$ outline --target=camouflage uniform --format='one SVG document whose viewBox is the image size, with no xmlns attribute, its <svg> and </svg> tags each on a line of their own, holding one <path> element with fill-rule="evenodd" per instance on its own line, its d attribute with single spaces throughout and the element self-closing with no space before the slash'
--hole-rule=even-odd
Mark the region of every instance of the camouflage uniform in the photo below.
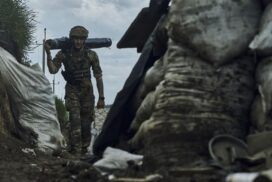
<svg viewBox="0 0 272 182">
<path fill-rule="evenodd" d="M 94 77 L 97 78 L 102 77 L 102 72 L 97 54 L 94 51 L 90 50 L 83 49 L 78 52 L 72 50 L 62 50 L 58 52 L 53 60 L 53 62 L 57 69 L 59 70 L 62 64 L 64 65 L 65 71 L 68 75 L 70 79 L 66 79 L 67 83 L 65 89 L 66 92 L 65 97 L 65 101 L 66 107 L 69 112 L 70 123 L 69 130 L 69 145 L 71 153 L 86 152 L 91 140 L 91 134 L 90 132 L 91 122 L 94 121 L 94 99 L 93 88 L 91 80 L 91 73 L 90 68 L 92 68 Z"/>
</svg>

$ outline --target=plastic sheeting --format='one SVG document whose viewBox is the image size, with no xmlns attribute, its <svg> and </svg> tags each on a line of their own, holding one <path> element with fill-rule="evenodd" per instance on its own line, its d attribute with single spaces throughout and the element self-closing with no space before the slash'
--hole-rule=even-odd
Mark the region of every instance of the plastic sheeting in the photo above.
<svg viewBox="0 0 272 182">
<path fill-rule="evenodd" d="M 4 49 L 0 46 L 0 70 L 1 76 L 6 87 L 9 95 L 14 106 L 16 111 L 16 115 L 19 123 L 25 131 L 31 131 L 31 134 L 26 132 L 22 134 L 31 136 L 21 136 L 25 139 L 28 138 L 34 141 L 37 145 L 38 149 L 46 153 L 50 153 L 53 151 L 58 149 L 63 146 L 63 137 L 60 130 L 60 126 L 57 118 L 55 106 L 53 93 L 49 82 L 42 72 L 39 70 L 33 68 L 29 68 L 23 65 L 18 63 L 14 57 Z"/>
<path fill-rule="evenodd" d="M 271 169 L 269 170 L 259 172 L 245 173 L 235 173 L 231 174 L 226 177 L 226 182 L 271 182 L 272 180 L 272 171 Z"/>
<path fill-rule="evenodd" d="M 103 153 L 103 158 L 95 163 L 94 164 L 93 166 L 104 172 L 107 172 L 115 170 L 123 170 L 127 168 L 128 168 L 129 165 L 128 162 L 138 165 L 142 165 L 143 156 L 141 155 L 132 154 L 126 151 L 109 147 L 107 147 Z"/>
</svg>

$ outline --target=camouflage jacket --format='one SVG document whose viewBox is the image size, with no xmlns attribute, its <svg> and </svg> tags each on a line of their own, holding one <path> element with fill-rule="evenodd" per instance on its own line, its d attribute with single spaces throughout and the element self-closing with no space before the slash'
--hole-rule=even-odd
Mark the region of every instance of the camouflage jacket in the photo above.
<svg viewBox="0 0 272 182">
<path fill-rule="evenodd" d="M 78 52 L 71 50 L 62 50 L 58 52 L 53 60 L 53 62 L 56 68 L 58 69 L 56 71 L 57 73 L 63 63 L 65 70 L 65 72 L 61 71 L 65 79 L 68 83 L 74 82 L 75 81 L 90 80 L 91 76 L 91 72 L 90 69 L 92 68 L 93 72 L 93 76 L 97 79 L 101 77 L 102 77 L 102 70 L 100 66 L 99 61 L 97 54 L 93 51 L 88 49 L 84 49 Z"/>
</svg>

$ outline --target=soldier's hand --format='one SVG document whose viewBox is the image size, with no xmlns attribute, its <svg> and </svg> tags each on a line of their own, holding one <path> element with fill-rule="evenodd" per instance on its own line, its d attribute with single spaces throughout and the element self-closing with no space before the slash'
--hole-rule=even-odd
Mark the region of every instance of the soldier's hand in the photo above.
<svg viewBox="0 0 272 182">
<path fill-rule="evenodd" d="M 45 50 L 48 56 L 49 54 L 50 56 L 50 50 L 51 48 L 48 41 L 45 41 L 44 46 Z"/>
<path fill-rule="evenodd" d="M 96 108 L 97 106 L 97 109 L 103 109 L 105 107 L 105 103 L 104 99 L 100 99 L 99 97 L 97 104 Z"/>
</svg>

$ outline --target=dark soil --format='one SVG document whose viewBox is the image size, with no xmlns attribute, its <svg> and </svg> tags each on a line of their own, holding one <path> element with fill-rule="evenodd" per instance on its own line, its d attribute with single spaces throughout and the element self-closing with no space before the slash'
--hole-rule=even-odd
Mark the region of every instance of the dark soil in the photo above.
<svg viewBox="0 0 272 182">
<path fill-rule="evenodd" d="M 56 156 L 46 155 L 37 151 L 34 153 L 24 151 L 32 148 L 20 140 L 15 137 L 4 135 L 0 133 L 0 182 L 72 182 L 105 182 L 110 181 L 107 177 L 103 176 L 88 162 L 67 154 L 66 155 Z M 193 179 L 191 173 L 181 175 L 174 175 L 174 177 L 169 173 L 167 169 L 154 170 L 150 171 L 150 169 L 155 168 L 155 166 L 145 166 L 146 169 L 140 168 L 132 165 L 130 168 L 125 171 L 115 171 L 114 174 L 116 177 L 131 178 L 140 178 L 142 179 L 151 174 L 159 174 L 164 178 L 154 181 L 161 182 L 193 181 L 198 182 L 219 182 L 218 175 L 193 175 Z M 122 182 L 127 182 L 126 180 Z"/>
<path fill-rule="evenodd" d="M 18 139 L 14 137 L 10 137 L 0 134 L 0 182 L 30 182 L 35 181 L 44 182 L 42 181 L 51 182 L 59 182 L 88 181 L 88 182 L 93 181 L 101 182 L 108 181 L 103 177 L 100 174 L 97 170 L 93 168 L 91 164 L 74 158 L 67 157 L 51 156 L 45 155 L 36 151 L 35 154 L 29 152 L 23 152 L 24 149 L 32 149 L 30 147 Z"/>
</svg>

